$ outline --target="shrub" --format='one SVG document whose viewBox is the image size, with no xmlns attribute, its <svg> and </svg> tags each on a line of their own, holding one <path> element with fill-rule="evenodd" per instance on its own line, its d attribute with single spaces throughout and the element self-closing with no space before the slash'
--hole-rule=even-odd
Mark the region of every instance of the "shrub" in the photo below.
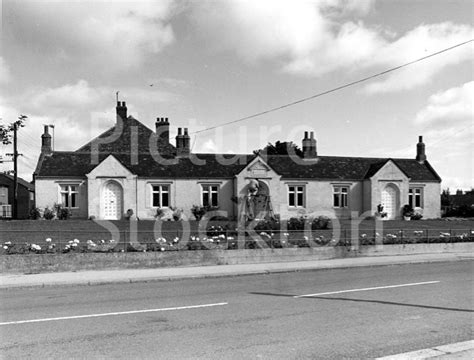
<svg viewBox="0 0 474 360">
<path fill-rule="evenodd" d="M 289 219 L 287 223 L 287 229 L 291 231 L 300 231 L 304 230 L 306 219 L 303 217 L 295 218 L 297 217 L 293 217 Z"/>
<path fill-rule="evenodd" d="M 414 212 L 413 207 L 408 204 L 404 204 L 402 212 L 404 217 L 408 217 L 412 218 L 414 214 Z"/>
<path fill-rule="evenodd" d="M 64 207 L 63 208 L 61 204 L 55 204 L 54 206 L 57 217 L 60 220 L 66 220 L 70 218 L 71 217 L 71 213 L 69 209 Z M 45 216 L 46 214 L 46 208 L 45 210 Z"/>
<path fill-rule="evenodd" d="M 54 210 L 48 208 L 50 207 L 47 207 L 44 209 L 43 218 L 47 220 L 52 220 L 56 215 L 54 211 Z"/>
<path fill-rule="evenodd" d="M 29 219 L 36 220 L 41 218 L 41 216 L 40 209 L 36 207 L 32 207 L 29 212 Z"/>
<path fill-rule="evenodd" d="M 331 219 L 325 216 L 320 216 L 318 217 L 313 219 L 311 225 L 312 230 L 319 230 L 328 229 L 331 223 Z"/>
<path fill-rule="evenodd" d="M 280 229 L 280 223 L 275 220 L 261 220 L 257 222 L 257 223 L 254 227 L 254 231 L 258 232 L 267 231 L 276 231 Z"/>
<path fill-rule="evenodd" d="M 422 214 L 418 213 L 413 213 L 415 214 L 411 215 L 411 220 L 420 220 L 423 216 Z"/>
<path fill-rule="evenodd" d="M 207 206 L 203 206 L 193 205 L 191 209 L 191 212 L 198 222 L 199 221 L 200 221 L 204 215 L 208 212 L 218 210 L 219 208 L 220 207 Z"/>
<path fill-rule="evenodd" d="M 207 212 L 205 207 L 203 206 L 193 205 L 191 209 L 191 211 L 193 215 L 196 219 L 198 221 L 202 219 L 202 218 L 205 214 Z"/>
</svg>

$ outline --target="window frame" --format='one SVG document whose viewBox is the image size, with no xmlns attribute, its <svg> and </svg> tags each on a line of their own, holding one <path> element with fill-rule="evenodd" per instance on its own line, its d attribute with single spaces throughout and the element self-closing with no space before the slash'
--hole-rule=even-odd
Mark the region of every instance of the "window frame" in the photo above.
<svg viewBox="0 0 474 360">
<path fill-rule="evenodd" d="M 423 187 L 419 186 L 412 186 L 409 188 L 408 195 L 408 203 L 413 209 L 417 208 L 421 208 L 421 210 L 424 206 L 424 194 Z M 419 202 L 419 206 L 417 206 L 417 199 Z"/>
<path fill-rule="evenodd" d="M 306 186 L 303 184 L 288 184 L 287 187 L 287 199 L 288 207 L 293 208 L 304 208 L 306 204 Z M 299 195 L 301 195 L 301 204 L 299 200 L 299 199 Z M 293 205 L 292 202 L 292 196 L 293 198 Z"/>
<path fill-rule="evenodd" d="M 60 183 L 59 185 L 58 183 L 59 189 L 59 203 L 60 203 L 62 207 L 64 207 L 68 209 L 79 209 L 79 196 L 80 192 L 79 190 L 80 184 L 78 183 Z M 63 195 L 66 195 L 66 202 L 63 201 Z M 74 206 L 69 206 L 73 203 L 71 202 L 74 202 Z M 75 187 L 75 190 L 72 190 L 71 187 Z M 63 188 L 67 188 L 64 191 Z M 72 196 L 75 195 L 74 197 Z"/>
<path fill-rule="evenodd" d="M 342 209 L 347 209 L 349 206 L 349 197 L 350 187 L 346 185 L 336 185 L 334 186 L 333 187 L 333 208 Z M 336 199 L 338 199 L 338 206 L 336 203 Z"/>
<path fill-rule="evenodd" d="M 170 184 L 152 183 L 154 184 L 150 184 L 151 188 L 150 193 L 150 197 L 151 207 L 154 208 L 166 208 L 170 207 L 171 201 L 171 188 Z M 163 205 L 163 194 L 167 194 L 167 205 Z M 159 205 L 155 205 L 154 201 L 155 199 L 155 194 L 158 194 L 158 197 Z M 155 190 L 155 186 L 159 188 L 159 190 Z M 166 188 L 166 191 L 163 191 L 164 188 Z"/>
<path fill-rule="evenodd" d="M 219 184 L 211 183 L 207 183 L 205 184 L 201 184 L 201 206 L 219 207 L 220 199 L 220 186 Z M 205 201 L 205 194 L 208 194 L 208 203 L 206 206 Z M 213 201 L 213 194 L 215 194 L 215 204 Z M 214 188 L 216 189 L 211 189 Z"/>
</svg>

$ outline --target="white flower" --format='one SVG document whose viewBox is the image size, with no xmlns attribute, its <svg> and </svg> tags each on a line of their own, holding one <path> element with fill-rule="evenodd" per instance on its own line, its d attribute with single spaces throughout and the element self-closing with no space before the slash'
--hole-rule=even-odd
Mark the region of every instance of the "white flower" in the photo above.
<svg viewBox="0 0 474 360">
<path fill-rule="evenodd" d="M 3 249 L 7 250 L 8 248 L 8 246 L 3 246 Z"/>
<path fill-rule="evenodd" d="M 77 244 L 81 242 L 77 239 L 74 239 L 73 242 Z"/>
<path fill-rule="evenodd" d="M 234 240 L 234 238 L 233 237 L 229 237 L 226 239 L 230 240 Z"/>
<path fill-rule="evenodd" d="M 5 242 L 5 245 L 11 245 L 12 244 L 11 241 L 7 241 L 9 242 Z"/>
<path fill-rule="evenodd" d="M 165 251 L 165 248 L 161 247 L 160 250 L 160 251 L 164 252 L 162 251 Z"/>
<path fill-rule="evenodd" d="M 364 233 L 362 235 L 361 233 L 361 238 L 366 238 L 367 235 Z"/>
<path fill-rule="evenodd" d="M 306 236 L 304 236 L 304 240 L 308 240 L 308 237 Z"/>
<path fill-rule="evenodd" d="M 45 240 L 46 242 L 50 242 L 53 240 L 50 238 L 46 238 Z"/>
</svg>

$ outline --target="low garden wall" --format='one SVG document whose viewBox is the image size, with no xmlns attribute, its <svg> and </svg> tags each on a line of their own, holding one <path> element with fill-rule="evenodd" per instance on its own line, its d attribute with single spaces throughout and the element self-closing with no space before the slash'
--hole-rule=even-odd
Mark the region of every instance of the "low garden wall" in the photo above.
<svg viewBox="0 0 474 360">
<path fill-rule="evenodd" d="M 259 249 L 221 250 L 202 250 L 174 252 L 128 252 L 49 254 L 31 254 L 0 256 L 1 270 L 3 274 L 58 272 L 97 270 L 176 267 L 181 266 L 199 266 L 233 264 L 246 264 L 268 262 L 300 261 L 321 260 L 352 257 L 400 255 L 438 253 L 455 252 L 471 254 L 474 249 L 474 243 L 438 243 L 434 244 L 406 244 L 361 246 L 357 249 L 343 246 L 329 246 L 309 248 Z"/>
</svg>

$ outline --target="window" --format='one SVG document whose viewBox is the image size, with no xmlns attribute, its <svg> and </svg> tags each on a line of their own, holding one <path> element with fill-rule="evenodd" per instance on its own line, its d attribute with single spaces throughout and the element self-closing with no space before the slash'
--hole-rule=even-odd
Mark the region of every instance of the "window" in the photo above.
<svg viewBox="0 0 474 360">
<path fill-rule="evenodd" d="M 70 208 L 77 208 L 78 206 L 78 185 L 60 185 L 61 203 L 63 207 Z"/>
<path fill-rule="evenodd" d="M 8 187 L 4 186 L 0 186 L 0 205 L 3 204 L 8 204 Z"/>
<path fill-rule="evenodd" d="M 293 185 L 289 185 L 288 188 L 288 205 L 291 207 L 304 207 L 304 186 Z"/>
<path fill-rule="evenodd" d="M 168 207 L 169 205 L 169 185 L 152 185 L 152 206 L 155 207 Z"/>
<path fill-rule="evenodd" d="M 346 208 L 348 205 L 348 189 L 350 188 L 343 186 L 335 186 L 333 189 L 333 206 L 337 208 Z"/>
<path fill-rule="evenodd" d="M 202 185 L 202 205 L 205 206 L 217 207 L 218 205 L 218 200 L 219 186 L 217 185 Z"/>
<path fill-rule="evenodd" d="M 413 208 L 422 208 L 423 206 L 423 189 L 421 188 L 410 188 L 409 191 L 409 197 L 408 201 L 410 206 Z"/>
</svg>

